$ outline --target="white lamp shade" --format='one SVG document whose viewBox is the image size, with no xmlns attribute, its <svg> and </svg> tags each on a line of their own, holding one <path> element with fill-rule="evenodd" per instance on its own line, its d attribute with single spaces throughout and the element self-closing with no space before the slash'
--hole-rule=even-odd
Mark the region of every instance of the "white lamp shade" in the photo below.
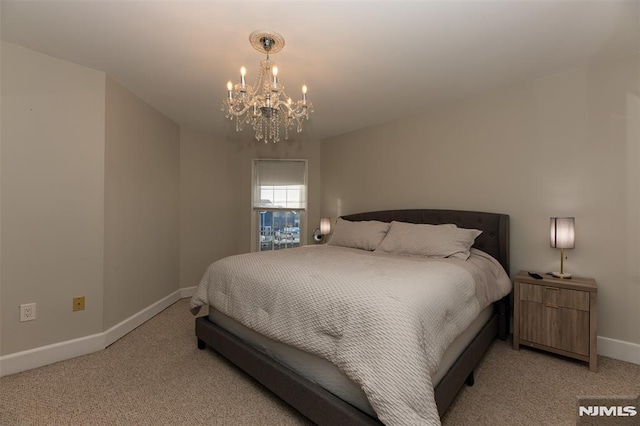
<svg viewBox="0 0 640 426">
<path fill-rule="evenodd" d="M 330 233 L 331 229 L 331 225 L 330 218 L 325 217 L 320 219 L 320 234 L 322 235 L 326 235 Z"/>
<path fill-rule="evenodd" d="M 551 217 L 550 224 L 550 243 L 552 248 L 575 248 L 575 217 Z"/>
</svg>

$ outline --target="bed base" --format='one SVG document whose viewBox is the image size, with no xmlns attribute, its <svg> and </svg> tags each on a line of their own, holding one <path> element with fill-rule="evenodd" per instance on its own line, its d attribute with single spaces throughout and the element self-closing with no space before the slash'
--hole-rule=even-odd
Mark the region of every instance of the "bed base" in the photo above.
<svg viewBox="0 0 640 426">
<path fill-rule="evenodd" d="M 380 421 L 337 397 L 323 388 L 299 375 L 212 322 L 206 317 L 198 317 L 196 321 L 196 332 L 198 349 L 204 349 L 209 346 L 312 421 L 319 425 L 381 425 Z M 496 312 L 469 345 L 435 388 L 435 399 L 440 417 L 444 414 L 455 398 L 463 384 L 473 385 L 473 371 L 496 336 L 506 340 L 508 296 L 496 303 Z"/>
<path fill-rule="evenodd" d="M 203 349 L 209 346 L 243 370 L 315 423 L 321 425 L 381 425 L 379 421 L 335 396 L 318 385 L 308 380 L 268 357 L 233 335 L 212 323 L 205 317 L 196 319 L 196 335 L 198 339 L 198 348 Z M 385 222 L 398 221 L 413 223 L 444 224 L 453 223 L 460 227 L 480 229 L 484 232 L 475 240 L 474 247 L 489 254 L 498 260 L 508 274 L 509 270 L 509 216 L 504 214 L 454 210 L 410 209 L 371 212 L 342 216 L 346 220 L 356 221 L 365 220 L 377 220 Z M 473 371 L 495 337 L 505 340 L 509 331 L 510 295 L 495 303 L 495 313 L 446 374 L 435 388 L 435 400 L 441 417 L 449 407 L 464 384 L 473 385 Z"/>
<path fill-rule="evenodd" d="M 198 349 L 205 349 L 207 345 L 252 377 L 272 392 L 313 422 L 319 425 L 380 425 L 379 421 L 330 393 L 323 388 L 299 375 L 292 370 L 275 361 L 241 340 L 237 337 L 213 323 L 206 317 L 199 317 L 196 321 L 196 334 L 198 338 Z"/>
</svg>

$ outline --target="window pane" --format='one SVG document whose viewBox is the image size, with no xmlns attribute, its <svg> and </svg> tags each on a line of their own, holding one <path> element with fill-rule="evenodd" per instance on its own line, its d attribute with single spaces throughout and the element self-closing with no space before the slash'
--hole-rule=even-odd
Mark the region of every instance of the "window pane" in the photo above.
<svg viewBox="0 0 640 426">
<path fill-rule="evenodd" d="M 261 251 L 282 249 L 296 247 L 300 247 L 300 219 L 301 213 L 296 211 L 270 210 L 259 211 L 260 241 L 259 250 Z"/>
<path fill-rule="evenodd" d="M 281 207 L 288 207 L 287 202 L 287 194 L 286 187 L 275 187 L 273 192 L 274 206 Z"/>
<path fill-rule="evenodd" d="M 300 203 L 301 201 L 301 191 L 302 187 L 300 186 L 290 186 L 288 187 L 287 188 L 287 205 L 293 208 L 294 206 L 298 207 L 301 207 Z"/>
<path fill-rule="evenodd" d="M 289 208 L 295 209 L 304 208 L 302 193 L 304 189 L 304 186 L 296 185 L 291 185 L 287 186 L 260 186 L 260 203 L 259 207 L 266 207 Z"/>
</svg>

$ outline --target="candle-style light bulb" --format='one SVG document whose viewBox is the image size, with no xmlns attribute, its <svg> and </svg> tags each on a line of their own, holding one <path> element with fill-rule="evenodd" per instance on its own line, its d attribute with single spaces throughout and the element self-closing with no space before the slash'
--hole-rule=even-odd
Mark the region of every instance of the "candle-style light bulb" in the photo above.
<svg viewBox="0 0 640 426">
<path fill-rule="evenodd" d="M 277 82 L 278 68 L 279 67 L 275 66 L 272 68 L 273 80 L 273 88 L 274 90 L 277 89 Z"/>
<path fill-rule="evenodd" d="M 246 69 L 243 65 L 240 70 L 241 76 L 241 86 L 243 90 L 245 87 L 246 81 L 245 83 Z"/>
<path fill-rule="evenodd" d="M 227 86 L 228 94 L 228 98 L 231 99 L 232 99 L 232 93 L 233 85 L 231 81 L 228 81 Z"/>
<path fill-rule="evenodd" d="M 306 105 L 307 101 L 306 95 L 307 93 L 307 86 L 305 85 L 302 86 L 303 100 L 303 105 Z"/>
</svg>

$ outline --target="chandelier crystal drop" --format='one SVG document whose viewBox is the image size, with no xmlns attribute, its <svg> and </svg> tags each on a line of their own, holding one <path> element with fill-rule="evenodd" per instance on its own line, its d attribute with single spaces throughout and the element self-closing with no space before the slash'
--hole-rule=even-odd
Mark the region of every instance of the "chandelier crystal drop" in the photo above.
<svg viewBox="0 0 640 426">
<path fill-rule="evenodd" d="M 246 83 L 246 69 L 243 65 L 240 70 L 240 83 L 234 85 L 230 80 L 227 84 L 227 97 L 224 101 L 222 109 L 225 113 L 225 117 L 231 120 L 236 119 L 236 131 L 242 131 L 244 123 L 249 124 L 254 128 L 256 140 L 275 143 L 280 141 L 281 129 L 284 129 L 284 140 L 288 139 L 289 132 L 295 125 L 298 133 L 302 131 L 302 125 L 304 120 L 309 118 L 309 114 L 313 112 L 313 105 L 307 98 L 307 85 L 302 85 L 302 99 L 294 102 L 286 92 L 279 75 L 279 70 L 275 63 L 270 60 L 269 54 L 275 54 L 284 48 L 284 38 L 278 33 L 268 30 L 257 30 L 250 34 L 249 41 L 256 50 L 266 54 L 266 59 L 261 61 L 257 77 L 253 86 Z"/>
</svg>

